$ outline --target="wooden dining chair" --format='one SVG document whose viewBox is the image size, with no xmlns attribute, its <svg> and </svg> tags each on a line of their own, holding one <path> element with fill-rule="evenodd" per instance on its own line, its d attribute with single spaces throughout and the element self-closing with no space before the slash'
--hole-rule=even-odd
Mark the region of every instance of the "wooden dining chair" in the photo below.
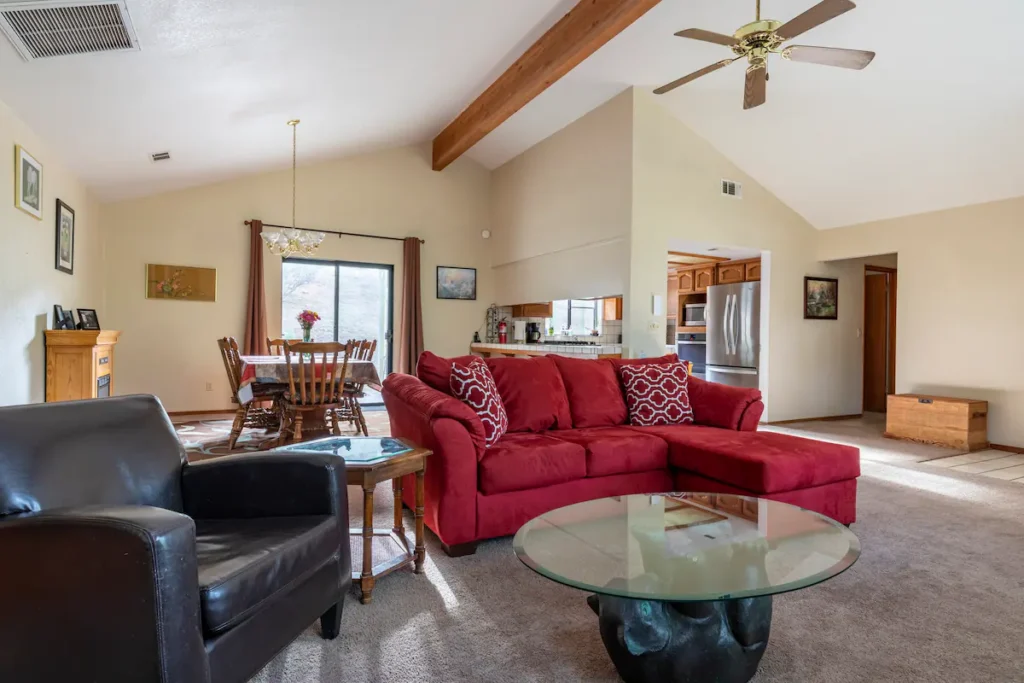
<svg viewBox="0 0 1024 683">
<path fill-rule="evenodd" d="M 358 433 L 368 436 L 368 429 L 359 399 L 363 399 L 365 384 L 347 378 L 342 398 L 344 403 L 336 413 L 340 420 L 352 424 Z M 358 361 L 372 361 L 377 345 L 377 340 L 349 340 L 348 344 L 351 346 L 351 360 Z"/>
<path fill-rule="evenodd" d="M 292 433 L 293 441 L 301 441 L 304 414 L 314 411 L 323 411 L 325 418 L 331 417 L 333 434 L 340 435 L 337 412 L 343 403 L 344 379 L 347 375 L 350 350 L 350 345 L 333 342 L 303 343 L 284 340 L 284 355 L 287 363 L 289 386 L 284 402 L 286 425 L 281 431 L 280 443 L 284 443 L 288 431 Z"/>
<path fill-rule="evenodd" d="M 284 356 L 284 347 L 286 340 L 282 339 L 273 339 L 267 338 L 268 353 L 272 356 Z"/>
<path fill-rule="evenodd" d="M 234 448 L 241 433 L 244 428 L 254 428 L 269 431 L 279 430 L 282 424 L 283 410 L 282 400 L 285 391 L 281 386 L 263 386 L 253 383 L 253 396 L 247 401 L 243 401 L 239 394 L 241 379 L 241 358 L 236 340 L 230 336 L 217 341 L 221 353 L 232 394 L 232 401 L 238 405 L 229 437 L 229 450 Z M 270 407 L 264 405 L 269 401 Z"/>
</svg>

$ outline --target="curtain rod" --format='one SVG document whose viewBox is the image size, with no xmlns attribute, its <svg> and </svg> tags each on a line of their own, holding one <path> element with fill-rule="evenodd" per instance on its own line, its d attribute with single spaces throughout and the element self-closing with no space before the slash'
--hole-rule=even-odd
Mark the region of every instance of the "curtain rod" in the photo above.
<svg viewBox="0 0 1024 683">
<path fill-rule="evenodd" d="M 263 223 L 264 227 L 283 229 L 293 229 L 301 231 L 314 232 L 337 235 L 340 237 L 345 236 L 351 236 L 375 239 L 398 241 L 403 241 L 407 238 L 374 235 L 361 233 L 325 230 L 309 229 L 305 228 L 280 225 Z M 251 221 L 247 220 L 244 225 L 251 225 Z M 421 244 L 425 243 L 424 239 L 418 239 Z"/>
</svg>

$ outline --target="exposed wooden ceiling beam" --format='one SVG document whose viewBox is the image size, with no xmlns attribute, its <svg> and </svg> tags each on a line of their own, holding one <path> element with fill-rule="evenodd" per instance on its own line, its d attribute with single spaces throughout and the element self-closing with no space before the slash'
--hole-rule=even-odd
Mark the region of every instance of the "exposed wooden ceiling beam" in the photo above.
<svg viewBox="0 0 1024 683">
<path fill-rule="evenodd" d="M 441 171 L 542 92 L 653 7 L 659 4 L 660 0 L 581 0 L 539 39 L 433 140 L 433 170 Z"/>
</svg>

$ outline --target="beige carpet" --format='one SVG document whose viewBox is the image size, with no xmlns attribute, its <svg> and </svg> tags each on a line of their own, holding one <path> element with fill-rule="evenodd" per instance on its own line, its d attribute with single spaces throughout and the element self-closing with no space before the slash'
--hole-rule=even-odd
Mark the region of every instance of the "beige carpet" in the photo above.
<svg viewBox="0 0 1024 683">
<path fill-rule="evenodd" d="M 820 437 L 854 442 L 863 437 L 871 457 L 865 457 L 859 495 L 859 521 L 852 527 L 862 541 L 863 557 L 850 571 L 825 584 L 777 597 L 770 643 L 756 683 L 920 682 L 925 683 L 1006 683 L 1023 680 L 1021 658 L 1024 627 L 1024 489 L 1021 485 L 931 467 L 914 461 L 929 459 L 921 447 L 880 439 L 869 422 L 860 438 L 855 425 L 813 426 Z M 595 617 L 585 604 L 585 593 L 543 579 L 514 559 L 509 538 L 482 543 L 476 555 L 455 560 L 443 555 L 435 538 L 428 533 L 428 557 L 425 576 L 399 571 L 378 582 L 372 605 L 362 606 L 352 594 L 347 601 L 342 634 L 335 642 L 322 641 L 313 625 L 254 679 L 260 683 L 421 682 L 618 681 L 598 634 Z M 390 488 L 378 487 L 377 517 L 389 526 Z M 353 521 L 360 519 L 356 496 L 349 494 Z M 785 431 L 809 433 L 802 424 Z"/>
</svg>

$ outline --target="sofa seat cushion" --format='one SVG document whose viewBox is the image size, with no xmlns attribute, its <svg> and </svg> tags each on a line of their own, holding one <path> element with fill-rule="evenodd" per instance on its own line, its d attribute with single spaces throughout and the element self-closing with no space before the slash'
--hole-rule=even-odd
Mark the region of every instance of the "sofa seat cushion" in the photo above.
<svg viewBox="0 0 1024 683">
<path fill-rule="evenodd" d="M 645 472 L 667 468 L 668 458 L 668 445 L 663 439 L 625 427 L 601 427 L 597 428 L 577 429 L 551 432 L 547 435 L 557 439 L 580 445 L 586 449 L 586 473 L 588 477 L 598 477 L 621 474 Z"/>
<path fill-rule="evenodd" d="M 295 584 L 330 561 L 339 551 L 338 544 L 341 537 L 335 517 L 325 516 L 295 516 L 253 519 L 195 520 L 200 602 L 203 626 L 208 634 L 217 634 L 238 624 L 260 609 L 276 595 L 287 591 Z"/>
<path fill-rule="evenodd" d="M 553 429 L 568 429 L 572 427 L 568 398 L 562 378 L 553 360 L 547 357 L 517 358 L 486 358 L 508 417 L 508 432 L 542 432 Z"/>
<path fill-rule="evenodd" d="M 573 427 L 578 428 L 612 426 L 624 424 L 628 416 L 626 406 L 615 368 L 608 359 L 585 359 L 551 355 L 562 377 L 568 398 Z"/>
<path fill-rule="evenodd" d="M 479 464 L 479 489 L 485 495 L 538 488 L 586 478 L 586 451 L 582 446 L 541 434 L 521 433 L 507 433 L 497 444 L 484 452 Z"/>
<path fill-rule="evenodd" d="M 698 425 L 631 428 L 665 439 L 669 445 L 669 463 L 671 467 L 691 472 L 759 494 L 773 493 L 813 487 L 854 478 L 860 476 L 860 457 L 858 448 L 771 432 L 743 432 Z"/>
</svg>

